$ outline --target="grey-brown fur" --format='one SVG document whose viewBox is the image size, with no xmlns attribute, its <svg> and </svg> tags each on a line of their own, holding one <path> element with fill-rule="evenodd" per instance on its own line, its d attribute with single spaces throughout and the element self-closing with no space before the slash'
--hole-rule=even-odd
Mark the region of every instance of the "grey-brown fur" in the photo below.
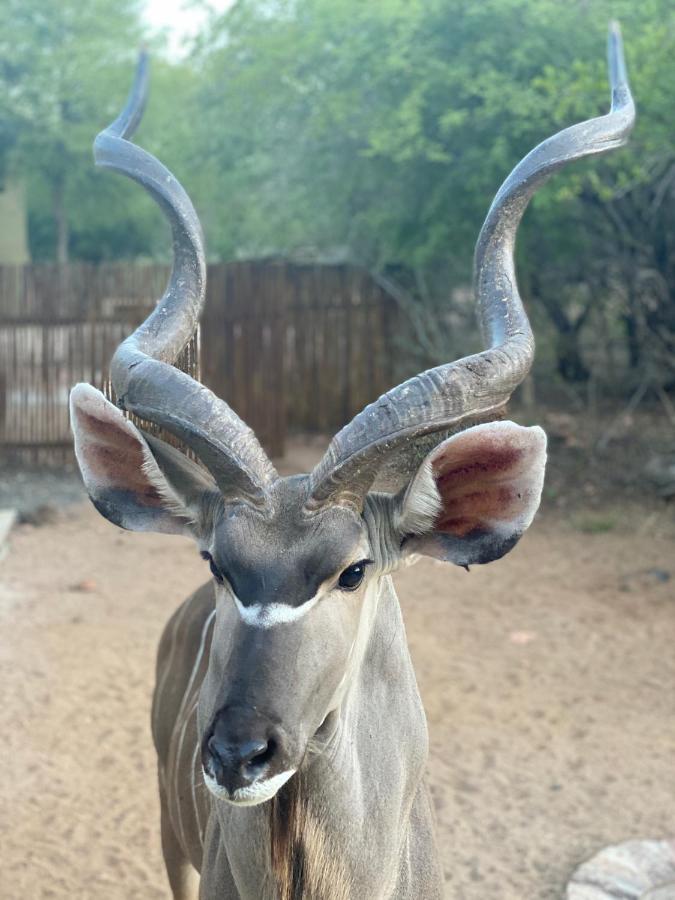
<svg viewBox="0 0 675 900">
<path fill-rule="evenodd" d="M 323 867 L 331 869 L 339 859 L 342 886 L 335 885 L 335 894 L 301 894 L 307 897 L 442 897 L 442 890 L 424 773 L 427 751 L 426 723 L 405 638 L 398 602 L 388 577 L 382 581 L 377 614 L 363 660 L 350 691 L 350 698 L 331 725 L 331 736 L 322 747 L 308 753 L 300 770 L 302 789 L 300 802 L 311 816 L 322 843 L 310 838 L 303 848 L 308 885 Z M 268 804 L 239 810 L 221 803 L 209 804 L 202 787 L 197 793 L 205 815 L 214 819 L 206 829 L 206 843 L 203 852 L 187 797 L 183 854 L 201 871 L 205 860 L 219 860 L 218 866 L 206 866 L 200 898 L 275 899 Z M 156 692 L 153 709 L 154 734 L 164 783 L 190 785 L 193 777 L 201 784 L 200 772 L 192 773 L 191 751 L 198 734 L 191 730 L 185 737 L 183 758 L 175 758 L 180 729 L 169 735 L 160 723 L 175 722 L 181 700 L 175 684 L 186 684 L 198 649 L 203 624 L 213 606 L 213 588 L 208 584 L 187 601 L 187 609 L 173 618 L 161 642 L 156 677 L 165 690 Z M 177 639 L 181 652 L 171 654 L 172 631 L 179 616 L 183 619 Z M 164 678 L 166 666 L 171 666 L 171 674 Z M 174 820 L 179 811 L 174 797 Z M 183 860 L 172 861 L 178 868 Z"/>
<path fill-rule="evenodd" d="M 335 884 L 335 893 L 301 896 L 331 898 L 431 898 L 443 896 L 433 832 L 432 816 L 424 776 L 427 751 L 426 724 L 405 637 L 398 602 L 388 577 L 381 584 L 378 612 L 362 663 L 350 691 L 350 699 L 330 726 L 335 735 L 321 748 L 309 752 L 300 770 L 302 787 L 301 804 L 305 806 L 321 839 L 319 846 L 313 837 L 303 846 L 308 885 L 323 867 L 332 871 L 338 859 L 342 885 Z M 272 900 L 276 898 L 267 804 L 240 810 L 215 801 L 207 814 L 208 800 L 203 813 L 212 817 L 202 852 L 192 814 L 187 816 L 186 845 L 180 849 L 196 868 L 204 871 L 200 897 L 204 900 L 226 897 L 244 900 Z M 213 588 L 208 584 L 188 600 L 177 637 L 184 649 L 179 669 L 176 658 L 169 659 L 175 616 L 162 639 L 157 666 L 158 684 L 162 683 L 166 665 L 172 666 L 164 691 L 155 693 L 154 732 L 164 783 L 189 785 L 194 776 L 200 784 L 200 773 L 192 774 L 190 752 L 174 758 L 181 729 L 174 730 L 173 740 L 157 724 L 175 721 L 181 699 L 174 687 L 187 681 L 198 649 L 202 625 L 213 606 Z M 178 870 L 186 859 L 178 857 L 166 862 Z M 203 788 L 198 791 L 199 803 L 207 798 Z M 183 745 L 195 744 L 190 732 Z"/>
</svg>

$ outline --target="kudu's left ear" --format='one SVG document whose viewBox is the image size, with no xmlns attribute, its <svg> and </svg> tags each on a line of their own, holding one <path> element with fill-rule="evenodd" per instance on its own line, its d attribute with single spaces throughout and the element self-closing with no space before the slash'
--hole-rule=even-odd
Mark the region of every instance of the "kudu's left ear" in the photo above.
<svg viewBox="0 0 675 900">
<path fill-rule="evenodd" d="M 70 393 L 70 411 L 76 456 L 89 496 L 100 513 L 115 524 L 129 530 L 181 534 L 198 537 L 201 510 L 213 506 L 203 502 L 206 495 L 216 493 L 215 484 L 207 473 L 177 450 L 159 439 L 143 434 L 99 391 L 87 384 L 78 384 Z"/>
<path fill-rule="evenodd" d="M 395 523 L 402 540 L 403 555 L 423 554 L 464 566 L 490 562 L 503 556 L 514 546 L 532 521 L 540 502 L 546 458 L 546 435 L 540 427 L 525 428 L 508 420 L 471 427 L 449 438 L 436 447 L 425 460 L 404 493 L 398 496 Z"/>
</svg>

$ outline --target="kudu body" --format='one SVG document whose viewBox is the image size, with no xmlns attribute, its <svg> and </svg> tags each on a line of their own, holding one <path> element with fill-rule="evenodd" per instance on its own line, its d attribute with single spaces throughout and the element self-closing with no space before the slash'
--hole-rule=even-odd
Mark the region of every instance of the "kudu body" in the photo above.
<svg viewBox="0 0 675 900">
<path fill-rule="evenodd" d="M 428 734 L 390 573 L 422 554 L 464 566 L 493 561 L 508 552 L 531 522 L 539 502 L 545 461 L 544 432 L 498 420 L 512 391 L 527 374 L 533 358 L 533 337 L 516 285 L 513 256 L 516 229 L 531 195 L 548 176 L 567 162 L 623 144 L 635 118 L 617 28 L 610 33 L 611 113 L 566 129 L 539 145 L 515 168 L 494 199 L 476 248 L 475 286 L 486 351 L 417 375 L 372 403 L 336 436 L 312 474 L 280 479 L 250 430 L 223 401 L 171 365 L 193 332 L 203 304 L 205 269 L 200 226 L 188 197 L 164 166 L 129 140 L 141 116 L 146 94 L 146 62 L 142 59 L 127 107 L 95 143 L 96 162 L 128 175 L 146 187 L 165 210 L 173 230 L 174 267 L 167 290 L 151 317 L 117 349 L 111 372 L 120 407 L 167 429 L 192 447 L 203 466 L 139 429 L 90 385 L 77 385 L 70 398 L 77 457 L 91 498 L 103 515 L 125 528 L 189 535 L 209 564 L 213 578 L 173 614 L 160 643 L 152 729 L 158 754 L 164 858 L 175 898 L 190 896 L 190 872 L 199 871 L 201 900 L 435 898 L 443 891 L 424 776 Z"/>
</svg>

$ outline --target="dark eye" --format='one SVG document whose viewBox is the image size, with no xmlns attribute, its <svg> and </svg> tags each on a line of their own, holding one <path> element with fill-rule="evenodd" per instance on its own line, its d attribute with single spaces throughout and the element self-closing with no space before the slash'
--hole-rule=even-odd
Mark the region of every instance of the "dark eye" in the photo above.
<svg viewBox="0 0 675 900">
<path fill-rule="evenodd" d="M 213 576 L 218 582 L 222 584 L 224 579 L 223 575 L 217 567 L 212 558 L 210 554 L 206 551 L 201 551 L 201 557 L 209 562 L 210 569 Z"/>
<path fill-rule="evenodd" d="M 352 591 L 359 587 L 363 579 L 368 561 L 364 560 L 354 564 L 345 569 L 341 574 L 338 582 L 340 589 L 345 590 Z"/>
</svg>

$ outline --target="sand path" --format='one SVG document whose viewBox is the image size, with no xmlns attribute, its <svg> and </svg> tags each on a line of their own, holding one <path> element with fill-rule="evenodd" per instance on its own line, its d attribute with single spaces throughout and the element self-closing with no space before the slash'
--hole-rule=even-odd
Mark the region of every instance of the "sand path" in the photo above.
<svg viewBox="0 0 675 900">
<path fill-rule="evenodd" d="M 622 522 L 609 534 L 581 534 L 545 511 L 517 549 L 502 562 L 470 572 L 427 562 L 405 571 L 397 580 L 431 732 L 430 768 L 449 898 L 465 900 L 551 900 L 562 897 L 571 869 L 602 846 L 634 836 L 660 836 L 675 832 L 673 761 L 675 754 L 675 570 L 671 529 L 645 512 Z M 49 898 L 168 898 L 159 845 L 154 760 L 148 724 L 155 647 L 163 624 L 176 604 L 206 577 L 204 565 L 189 542 L 176 538 L 128 534 L 106 523 L 87 504 L 66 509 L 57 524 L 16 529 L 8 556 L 0 564 L 0 724 L 2 739 L 0 774 L 0 896 L 5 900 Z M 670 571 L 671 581 L 653 573 L 653 569 Z"/>
</svg>

